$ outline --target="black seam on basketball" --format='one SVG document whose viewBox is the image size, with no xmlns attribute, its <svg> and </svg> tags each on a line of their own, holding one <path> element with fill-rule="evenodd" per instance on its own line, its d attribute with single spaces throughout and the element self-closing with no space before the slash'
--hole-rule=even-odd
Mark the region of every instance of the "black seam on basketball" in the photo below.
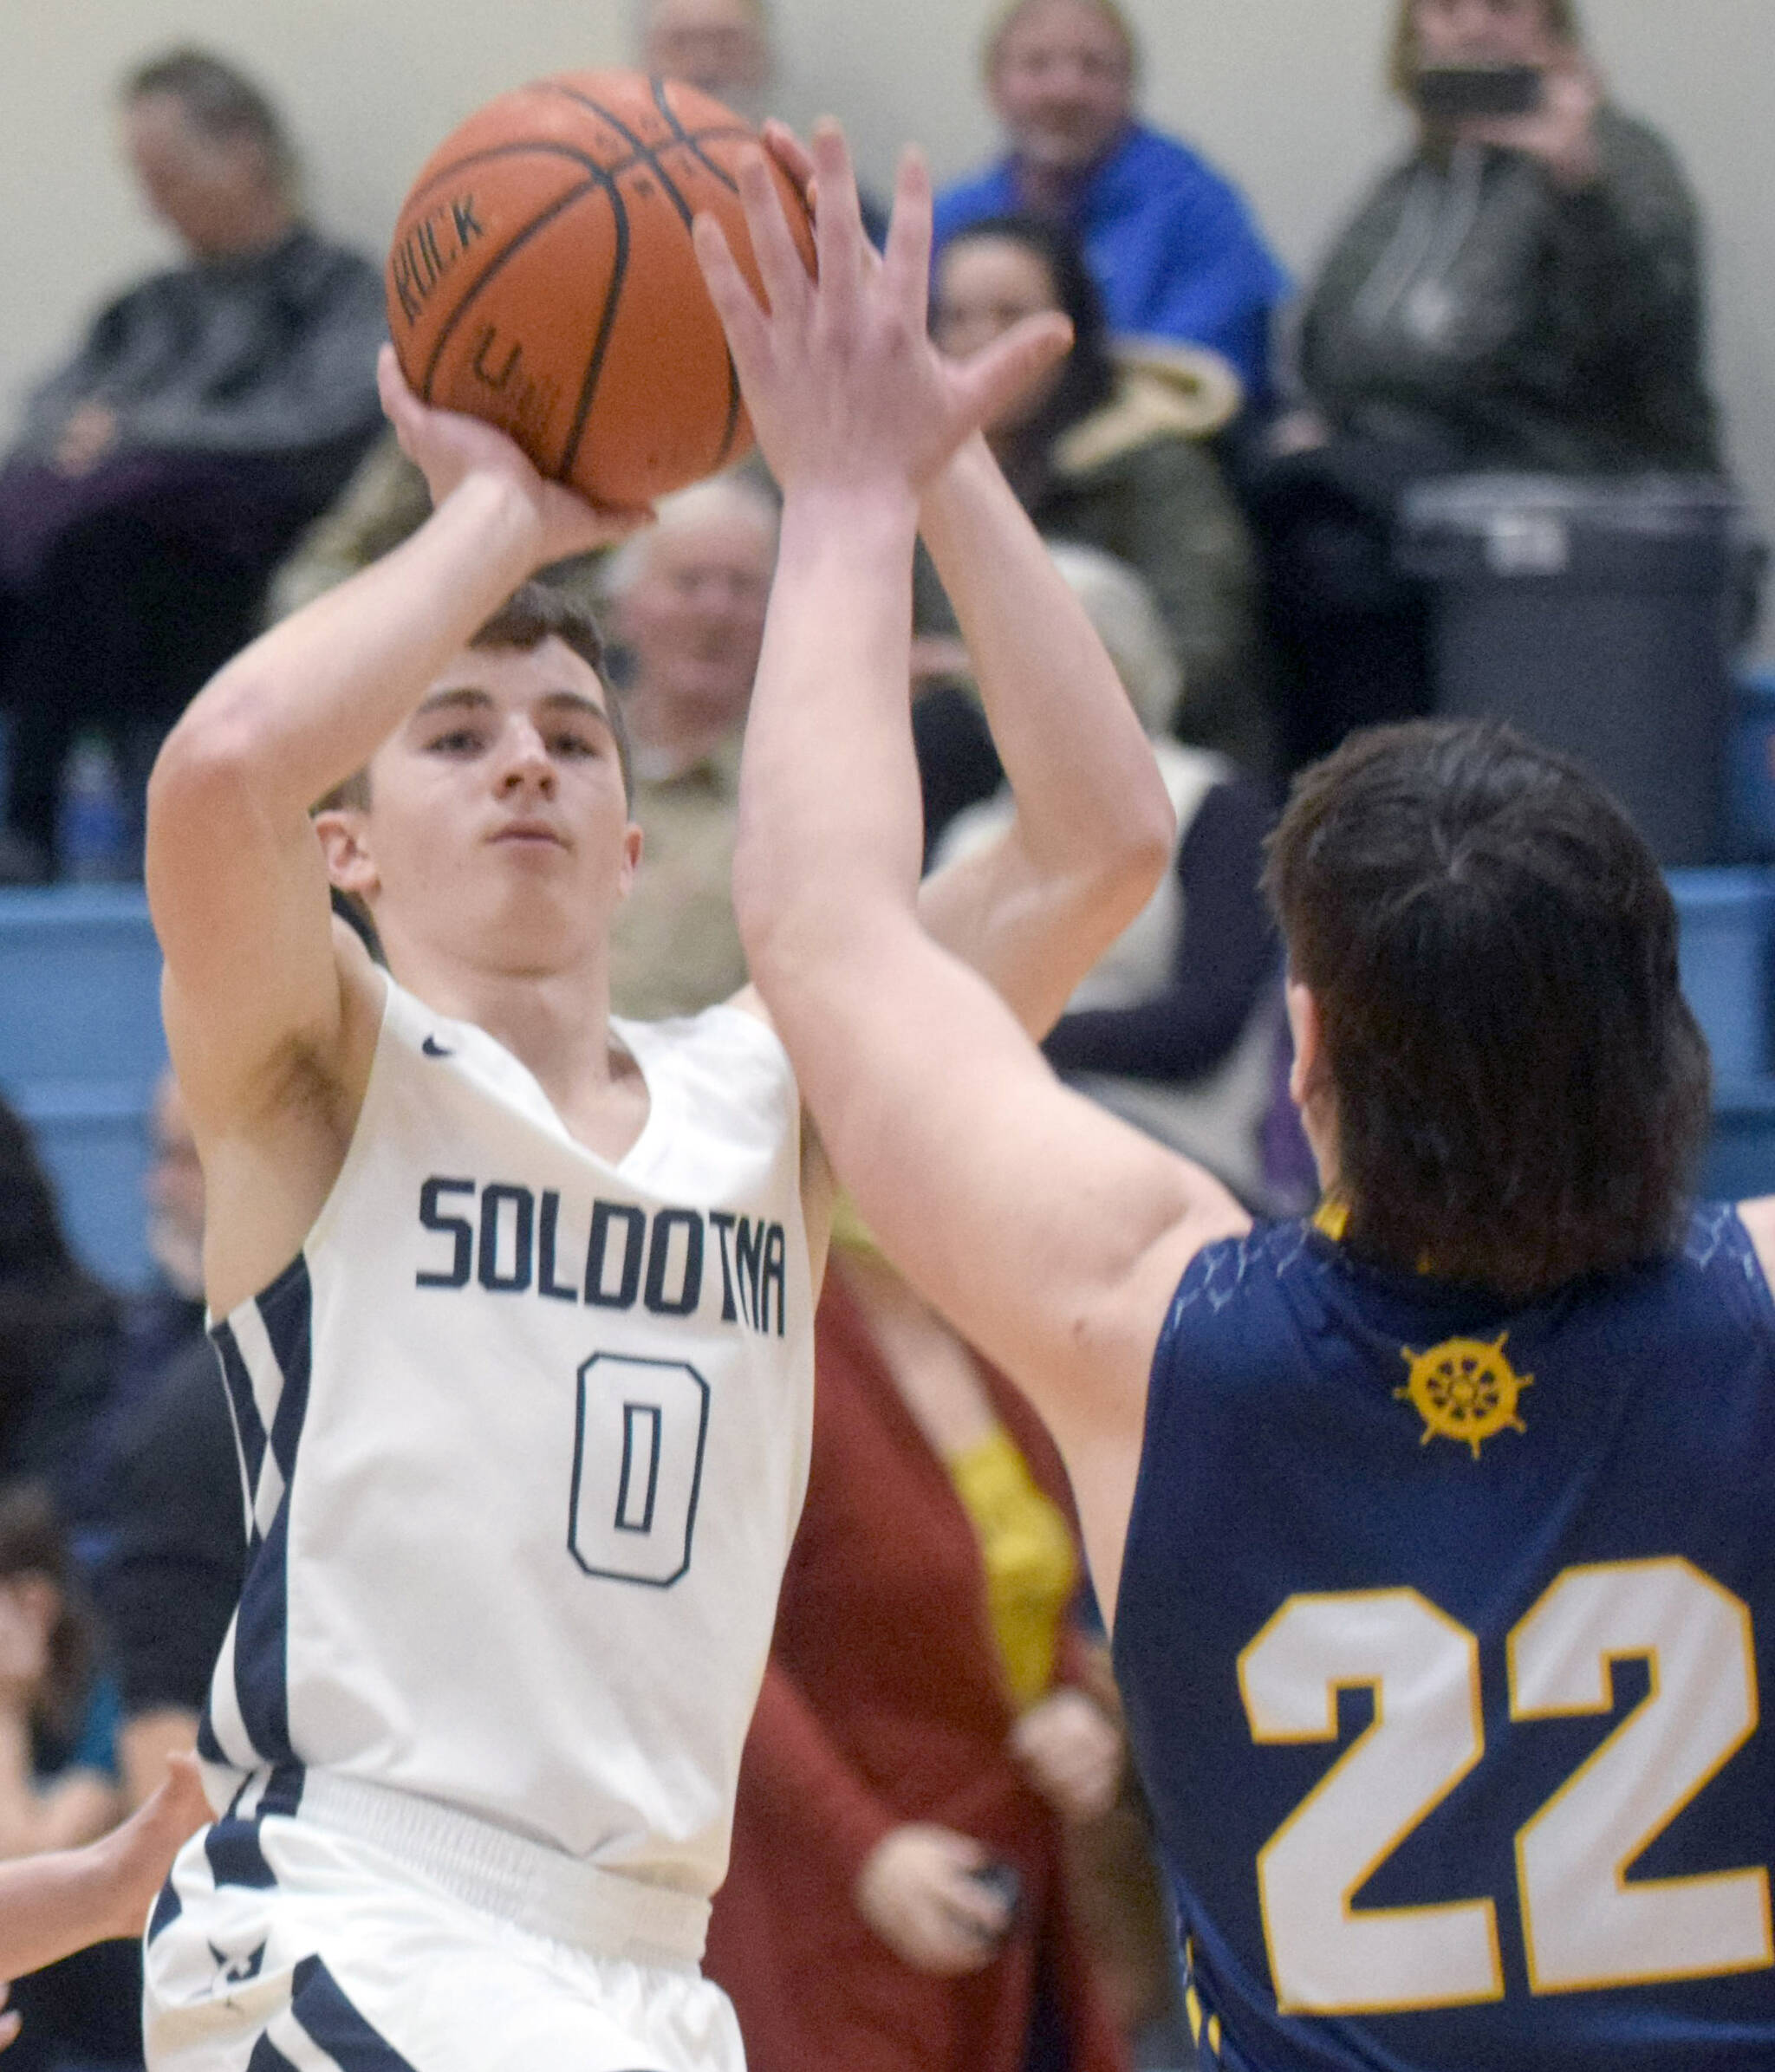
<svg viewBox="0 0 1775 2072">
<path fill-rule="evenodd" d="M 621 207 L 618 191 L 601 168 L 592 167 L 595 177 L 557 198 L 544 212 L 531 220 L 486 266 L 453 308 L 433 342 L 420 390 L 422 400 L 432 402 L 432 383 L 445 348 L 463 319 L 488 284 L 518 251 L 568 209 L 601 189 L 608 194 L 614 212 L 621 214 Z"/>
<path fill-rule="evenodd" d="M 583 380 L 575 416 L 557 467 L 563 479 L 570 474 L 590 414 L 621 301 L 629 255 L 630 237 L 627 211 L 619 191 L 613 188 L 611 194 L 615 243 L 610 276 L 597 335 Z"/>
<path fill-rule="evenodd" d="M 688 231 L 695 213 L 659 159 L 656 147 L 648 145 L 629 126 L 599 102 L 556 81 L 539 82 L 542 87 L 594 112 L 634 148 L 637 162 L 645 161 L 653 170 Z"/>
<path fill-rule="evenodd" d="M 402 208 L 403 221 L 416 204 L 465 170 L 492 159 L 530 153 L 566 158 L 587 168 L 598 171 L 614 179 L 622 177 L 647 158 L 645 151 L 606 166 L 578 147 L 554 140 L 538 138 L 498 146 L 491 146 L 450 162 L 410 192 Z M 698 133 L 710 137 L 745 136 L 751 133 L 742 128 Z"/>
<path fill-rule="evenodd" d="M 721 443 L 715 458 L 714 467 L 717 471 L 725 465 L 731 457 L 737 437 L 742 403 L 742 398 L 736 366 L 730 352 L 727 357 L 729 398 L 727 419 Z"/>
<path fill-rule="evenodd" d="M 687 130 L 666 97 L 666 82 L 663 78 L 654 77 L 650 81 L 654 105 L 673 132 L 677 141 L 686 146 L 701 165 L 731 192 L 738 193 L 738 182 L 727 171 L 708 157 L 701 148 L 701 139 L 705 136 L 732 133 L 729 132 L 703 132 L 694 135 Z"/>
</svg>

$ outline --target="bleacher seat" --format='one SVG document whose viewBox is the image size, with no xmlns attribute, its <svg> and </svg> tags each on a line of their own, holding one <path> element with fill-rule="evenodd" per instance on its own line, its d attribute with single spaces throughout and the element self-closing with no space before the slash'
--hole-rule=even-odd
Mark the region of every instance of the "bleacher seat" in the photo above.
<svg viewBox="0 0 1775 2072">
<path fill-rule="evenodd" d="M 160 959 L 140 887 L 106 887 L 0 892 L 0 1090 L 31 1126 L 60 1191 L 69 1237 L 85 1263 L 115 1287 L 139 1286 L 148 1275 L 141 1185 L 148 1158 L 147 1118 L 153 1088 L 166 1058 L 159 1004 Z"/>
<path fill-rule="evenodd" d="M 1668 874 L 1680 921 L 1680 957 L 1684 990 L 1708 1041 L 1714 1068 L 1713 1129 L 1701 1182 L 1705 1194 L 1733 1200 L 1775 1192 L 1775 869 L 1674 870 Z"/>
</svg>

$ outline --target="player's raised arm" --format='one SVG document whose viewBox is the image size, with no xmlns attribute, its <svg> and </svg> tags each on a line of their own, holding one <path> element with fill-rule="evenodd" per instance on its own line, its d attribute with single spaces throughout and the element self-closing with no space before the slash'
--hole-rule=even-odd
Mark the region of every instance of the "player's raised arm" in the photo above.
<svg viewBox="0 0 1775 2072">
<path fill-rule="evenodd" d="M 322 852 L 309 817 L 315 802 L 356 770 L 414 707 L 438 670 L 535 567 L 615 538 L 634 518 L 601 515 L 566 490 L 542 482 L 512 444 L 488 425 L 419 406 L 384 348 L 383 399 L 405 447 L 426 472 L 437 509 L 420 532 L 383 560 L 272 629 L 228 664 L 193 701 L 166 743 L 149 784 L 146 876 L 153 915 L 166 959 L 166 1009 L 182 1084 L 202 1135 L 213 1141 L 305 1075 L 327 1076 L 341 1037 L 343 996 Z"/>
<path fill-rule="evenodd" d="M 865 267 L 842 140 L 829 128 L 818 134 L 820 283 L 797 279 L 761 167 L 744 184 L 771 309 L 760 310 L 706 228 L 703 252 L 764 446 L 786 490 L 782 549 L 747 741 L 735 890 L 754 975 L 789 1046 L 835 1165 L 890 1255 L 966 1334 L 1030 1389 L 1065 1447 L 1083 1509 L 1105 1523 L 1092 1536 L 1101 1584 L 1113 1563 L 1115 1511 L 1131 1489 L 1147 1368 L 1177 1273 L 1200 1243 L 1243 1219 L 1216 1184 L 1060 1088 L 1004 1003 L 919 924 L 920 825 L 906 695 L 911 552 L 920 496 L 992 407 L 1063 345 L 1063 333 L 1037 319 L 961 367 L 942 360 L 923 332 L 929 192 L 920 166 L 903 172 L 887 258 L 878 274 Z M 1108 718 L 1126 707 L 1120 688 L 1103 678 Z"/>
<path fill-rule="evenodd" d="M 1148 744 L 1093 626 L 1005 479 L 982 433 L 973 432 L 923 491 L 920 527 L 959 619 L 1017 811 L 998 839 L 924 882 L 920 914 L 930 932 L 985 977 L 1034 1036 L 1050 1030 L 1077 982 L 1146 900 L 1173 856 L 1174 815 Z M 764 130 L 770 153 L 806 195 L 815 184 L 815 167 L 804 144 L 775 122 Z M 923 325 L 927 276 L 908 276 Z M 866 245 L 860 262 L 872 281 L 881 266 Z"/>
</svg>

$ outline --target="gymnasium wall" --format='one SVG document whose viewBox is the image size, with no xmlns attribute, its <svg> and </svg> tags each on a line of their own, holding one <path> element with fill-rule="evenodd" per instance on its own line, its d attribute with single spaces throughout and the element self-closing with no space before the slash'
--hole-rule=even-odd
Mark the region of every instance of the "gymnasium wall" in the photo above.
<svg viewBox="0 0 1775 2072">
<path fill-rule="evenodd" d="M 622 61 L 627 48 L 627 0 L 505 0 L 479 10 L 413 0 L 3 0 L 0 105 L 0 423 L 33 371 L 60 356 L 95 300 L 165 256 L 115 159 L 109 95 L 116 74 L 171 40 L 202 39 L 241 59 L 279 93 L 308 155 L 315 213 L 327 224 L 379 250 L 410 174 L 451 123 L 497 88 L 546 69 Z M 1147 105 L 1161 121 L 1195 139 L 1245 186 L 1286 263 L 1304 272 L 1404 130 L 1378 82 L 1392 0 L 1126 0 L 1148 48 Z M 1775 0 L 1583 0 L 1591 40 L 1623 105 L 1649 116 L 1675 143 L 1700 194 L 1712 236 L 1715 375 L 1737 469 L 1775 533 L 1775 243 L 1759 194 L 1775 193 Z M 847 117 L 868 176 L 885 186 L 901 139 L 921 140 L 940 179 L 979 158 L 992 139 L 975 74 L 984 0 L 776 0 L 785 62 L 777 105 L 797 121 L 828 107 Z"/>
</svg>

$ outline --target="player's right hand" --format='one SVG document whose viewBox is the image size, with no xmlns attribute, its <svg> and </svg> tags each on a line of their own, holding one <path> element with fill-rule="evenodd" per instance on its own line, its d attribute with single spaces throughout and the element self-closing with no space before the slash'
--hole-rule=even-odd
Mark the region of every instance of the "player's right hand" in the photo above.
<svg viewBox="0 0 1775 2072">
<path fill-rule="evenodd" d="M 979 1971 L 993 1959 L 1011 1923 L 1007 1900 L 977 1879 L 991 1861 L 985 1849 L 971 1838 L 934 1823 L 907 1823 L 890 1831 L 866 1859 L 854 1889 L 858 1909 L 873 1931 L 912 1969 L 935 1977 L 959 1976 Z"/>
<path fill-rule="evenodd" d="M 598 508 L 562 484 L 544 480 L 514 441 L 497 427 L 468 414 L 434 408 L 420 401 L 408 386 L 392 344 L 384 344 L 378 358 L 378 383 L 382 406 L 404 452 L 424 473 L 435 510 L 472 476 L 492 479 L 513 494 L 535 524 L 534 565 L 538 567 L 612 545 L 653 521 L 650 507 L 621 510 Z"/>
</svg>

